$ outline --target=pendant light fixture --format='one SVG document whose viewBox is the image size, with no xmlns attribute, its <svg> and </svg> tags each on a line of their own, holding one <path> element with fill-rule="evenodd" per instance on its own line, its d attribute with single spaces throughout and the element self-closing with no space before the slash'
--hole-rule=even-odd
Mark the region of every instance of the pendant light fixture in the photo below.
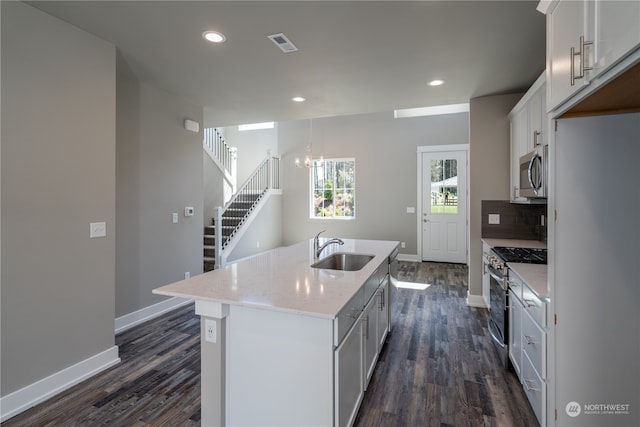
<svg viewBox="0 0 640 427">
<path fill-rule="evenodd" d="M 307 147 L 307 153 L 302 164 L 300 160 L 297 156 L 295 162 L 295 166 L 299 168 L 305 167 L 307 168 L 311 168 L 312 164 L 312 119 L 309 119 L 310 122 L 309 127 L 309 139 Z"/>
</svg>

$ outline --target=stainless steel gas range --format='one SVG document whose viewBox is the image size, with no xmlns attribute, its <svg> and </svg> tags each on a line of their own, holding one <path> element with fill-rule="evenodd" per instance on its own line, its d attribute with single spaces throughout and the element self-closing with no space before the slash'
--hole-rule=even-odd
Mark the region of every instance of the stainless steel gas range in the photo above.
<svg viewBox="0 0 640 427">
<path fill-rule="evenodd" d="M 509 287 L 508 283 L 509 273 L 508 263 L 524 263 L 547 264 L 547 249 L 541 249 L 506 247 L 493 247 L 490 252 L 483 254 L 484 269 L 490 276 L 490 314 L 488 324 L 489 331 L 492 337 L 504 368 L 510 368 L 508 343 L 509 339 L 509 318 L 508 314 L 509 300 Z"/>
</svg>

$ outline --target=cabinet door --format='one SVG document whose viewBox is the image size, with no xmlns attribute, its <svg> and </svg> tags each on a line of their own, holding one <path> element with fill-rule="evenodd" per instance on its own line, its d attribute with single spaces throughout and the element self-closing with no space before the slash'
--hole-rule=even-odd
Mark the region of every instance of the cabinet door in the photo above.
<svg viewBox="0 0 640 427">
<path fill-rule="evenodd" d="M 595 31 L 596 43 L 596 61 L 594 65 L 596 73 L 602 72 L 624 56 L 640 43 L 640 0 L 627 1 L 597 0 L 595 6 L 596 27 Z"/>
<path fill-rule="evenodd" d="M 524 154 L 535 149 L 535 147 L 543 145 L 543 99 L 542 94 L 545 89 L 544 85 L 534 93 L 529 102 L 527 107 L 528 117 L 528 126 L 526 144 Z"/>
<path fill-rule="evenodd" d="M 511 143 L 510 147 L 511 151 L 511 201 L 524 201 L 527 199 L 519 196 L 519 183 L 520 175 L 519 164 L 520 156 L 525 154 L 528 123 L 528 113 L 526 107 L 512 116 L 511 121 Z"/>
<path fill-rule="evenodd" d="M 335 424 L 340 427 L 352 425 L 354 421 L 364 393 L 363 366 L 363 350 L 361 322 L 358 320 L 354 327 L 350 330 L 341 344 L 335 352 Z"/>
<path fill-rule="evenodd" d="M 377 332 L 377 352 L 380 353 L 388 332 L 388 312 L 389 308 L 388 304 L 389 286 L 389 281 L 387 277 L 379 288 L 377 297 L 378 301 L 378 309 Z"/>
<path fill-rule="evenodd" d="M 365 308 L 363 318 L 364 344 L 364 364 L 366 376 L 365 377 L 365 390 L 374 371 L 377 359 L 378 349 L 378 338 L 377 331 L 379 312 L 378 305 L 377 290 Z"/>
<path fill-rule="evenodd" d="M 509 356 L 515 371 L 518 377 L 521 378 L 522 350 L 522 326 L 523 304 L 515 295 L 510 295 L 509 314 Z"/>
<path fill-rule="evenodd" d="M 585 78 L 575 80 L 572 85 L 571 78 L 572 62 L 575 68 L 574 75 L 578 73 L 579 61 L 570 54 L 572 46 L 576 52 L 580 51 L 580 36 L 587 37 L 585 16 L 587 4 L 583 1 L 569 1 L 565 0 L 558 3 L 556 7 L 547 18 L 547 27 L 548 31 L 547 38 L 547 53 L 548 57 L 547 66 L 550 77 L 547 81 L 548 89 L 547 111 L 551 111 L 586 84 L 588 84 L 589 72 L 585 72 Z M 593 46 L 587 46 L 586 58 L 588 58 Z"/>
</svg>

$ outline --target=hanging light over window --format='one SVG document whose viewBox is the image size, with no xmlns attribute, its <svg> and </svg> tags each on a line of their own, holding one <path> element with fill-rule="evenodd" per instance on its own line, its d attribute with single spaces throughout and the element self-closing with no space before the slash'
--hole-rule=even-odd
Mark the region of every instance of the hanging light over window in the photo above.
<svg viewBox="0 0 640 427">
<path fill-rule="evenodd" d="M 307 147 L 307 153 L 305 157 L 304 162 L 301 162 L 297 156 L 294 163 L 297 168 L 302 168 L 303 166 L 307 168 L 311 168 L 312 164 L 312 119 L 310 119 L 309 132 L 309 139 Z"/>
</svg>

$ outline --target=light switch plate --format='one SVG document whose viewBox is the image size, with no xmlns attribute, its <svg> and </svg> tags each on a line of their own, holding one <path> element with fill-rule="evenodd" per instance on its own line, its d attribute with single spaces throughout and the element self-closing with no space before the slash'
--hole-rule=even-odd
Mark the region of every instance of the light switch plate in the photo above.
<svg viewBox="0 0 640 427">
<path fill-rule="evenodd" d="M 96 222 L 94 223 L 90 223 L 90 238 L 106 237 L 106 223 L 104 222 Z"/>
<path fill-rule="evenodd" d="M 489 214 L 488 217 L 488 223 L 491 224 L 496 225 L 500 224 L 500 214 Z"/>
<path fill-rule="evenodd" d="M 172 223 L 174 224 L 178 223 L 178 213 L 172 213 Z"/>
<path fill-rule="evenodd" d="M 410 214 L 414 214 L 416 211 L 415 207 L 407 207 L 406 209 L 406 213 Z"/>
</svg>

